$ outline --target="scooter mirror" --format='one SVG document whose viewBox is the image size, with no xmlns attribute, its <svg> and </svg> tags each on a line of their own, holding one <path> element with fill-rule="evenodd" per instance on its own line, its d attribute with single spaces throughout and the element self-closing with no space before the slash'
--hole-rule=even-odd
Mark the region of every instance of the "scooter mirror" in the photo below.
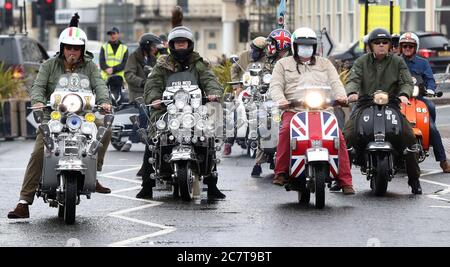
<svg viewBox="0 0 450 267">
<path fill-rule="evenodd" d="M 135 101 L 140 105 L 144 104 L 144 100 L 143 97 L 138 97 L 134 99 L 136 100 Z"/>
<path fill-rule="evenodd" d="M 140 124 L 139 116 L 137 115 L 132 115 L 134 116 L 130 116 L 130 118 L 129 118 L 132 123 L 137 125 L 138 127 Z"/>
<path fill-rule="evenodd" d="M 236 63 L 239 59 L 240 58 L 236 55 L 232 55 L 230 56 L 230 60 L 232 63 Z"/>
<path fill-rule="evenodd" d="M 438 98 L 443 96 L 443 92 L 438 92 L 434 95 L 437 97 L 438 97 Z"/>
<path fill-rule="evenodd" d="M 38 124 L 42 123 L 44 116 L 44 114 L 43 110 L 35 110 L 34 109 L 33 114 L 35 120 Z"/>
<path fill-rule="evenodd" d="M 104 126 L 106 127 L 110 127 L 114 120 L 114 116 L 111 114 L 106 114 L 104 117 Z"/>
<path fill-rule="evenodd" d="M 96 137 L 97 140 L 101 142 L 104 137 L 107 130 L 108 129 L 102 126 L 101 125 L 98 129 Z"/>
</svg>

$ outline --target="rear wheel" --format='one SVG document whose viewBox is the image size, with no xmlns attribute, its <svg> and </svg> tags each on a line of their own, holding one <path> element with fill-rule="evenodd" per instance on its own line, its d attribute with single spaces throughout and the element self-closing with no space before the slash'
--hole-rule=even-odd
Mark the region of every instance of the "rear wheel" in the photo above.
<svg viewBox="0 0 450 267">
<path fill-rule="evenodd" d="M 322 209 L 325 205 L 325 181 L 328 180 L 329 174 L 329 167 L 328 163 L 318 163 L 313 165 L 313 173 L 315 181 L 314 187 L 315 189 L 315 207 L 318 209 Z"/>
<path fill-rule="evenodd" d="M 389 166 L 389 158 L 387 154 L 378 154 L 376 155 L 375 156 L 375 169 L 376 173 L 375 174 L 372 178 L 371 183 L 372 192 L 377 196 L 381 196 L 385 195 L 388 186 Z"/>
<path fill-rule="evenodd" d="M 193 177 L 191 172 L 190 165 L 188 162 L 179 162 L 181 163 L 177 163 L 177 178 L 179 190 L 182 200 L 186 201 L 190 201 L 193 197 Z"/>
<path fill-rule="evenodd" d="M 77 183 L 76 176 L 74 175 L 69 175 L 65 176 L 64 174 L 63 179 L 65 182 L 64 203 L 64 219 L 65 223 L 70 225 L 75 223 L 75 219 L 76 210 L 77 194 Z"/>
</svg>

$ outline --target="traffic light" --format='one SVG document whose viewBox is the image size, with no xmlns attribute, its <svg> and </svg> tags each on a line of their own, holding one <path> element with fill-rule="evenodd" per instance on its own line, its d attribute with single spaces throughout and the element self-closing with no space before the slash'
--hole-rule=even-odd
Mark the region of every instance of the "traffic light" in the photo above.
<svg viewBox="0 0 450 267">
<path fill-rule="evenodd" d="M 56 0 L 40 0 L 41 4 L 40 6 L 41 8 L 41 14 L 44 20 L 47 21 L 55 22 Z"/>
<path fill-rule="evenodd" d="M 13 19 L 13 0 L 5 0 L 4 6 L 5 14 L 5 26 L 8 27 L 12 26 L 14 22 Z"/>
</svg>

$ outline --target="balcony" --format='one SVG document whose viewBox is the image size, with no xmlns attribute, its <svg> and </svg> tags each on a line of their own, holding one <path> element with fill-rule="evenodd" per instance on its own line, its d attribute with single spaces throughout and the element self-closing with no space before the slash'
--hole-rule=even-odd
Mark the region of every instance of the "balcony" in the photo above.
<svg viewBox="0 0 450 267">
<path fill-rule="evenodd" d="M 222 16 L 222 4 L 206 4 L 204 5 L 190 5 L 186 8 L 183 9 L 184 20 L 197 19 L 212 19 L 210 18 L 220 19 Z M 171 12 L 174 6 L 172 5 L 142 5 L 136 7 L 136 19 L 145 21 L 158 20 L 166 20 L 171 18 L 172 14 Z"/>
</svg>

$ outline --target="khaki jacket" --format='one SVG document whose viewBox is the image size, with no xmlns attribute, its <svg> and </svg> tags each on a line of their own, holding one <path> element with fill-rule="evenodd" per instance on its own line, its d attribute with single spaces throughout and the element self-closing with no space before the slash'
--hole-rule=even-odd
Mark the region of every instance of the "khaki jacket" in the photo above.
<svg viewBox="0 0 450 267">
<path fill-rule="evenodd" d="M 272 99 L 276 102 L 283 100 L 289 100 L 298 98 L 299 92 L 297 88 L 300 83 L 305 83 L 324 86 L 330 86 L 331 88 L 332 97 L 336 98 L 342 96 L 346 96 L 346 91 L 334 66 L 328 59 L 317 56 L 315 58 L 315 64 L 305 65 L 297 63 L 293 56 L 289 56 L 281 59 L 276 63 L 272 75 L 272 79 L 270 84 L 269 91 Z M 290 109 L 287 111 L 301 111 L 300 107 L 294 109 Z"/>
</svg>

